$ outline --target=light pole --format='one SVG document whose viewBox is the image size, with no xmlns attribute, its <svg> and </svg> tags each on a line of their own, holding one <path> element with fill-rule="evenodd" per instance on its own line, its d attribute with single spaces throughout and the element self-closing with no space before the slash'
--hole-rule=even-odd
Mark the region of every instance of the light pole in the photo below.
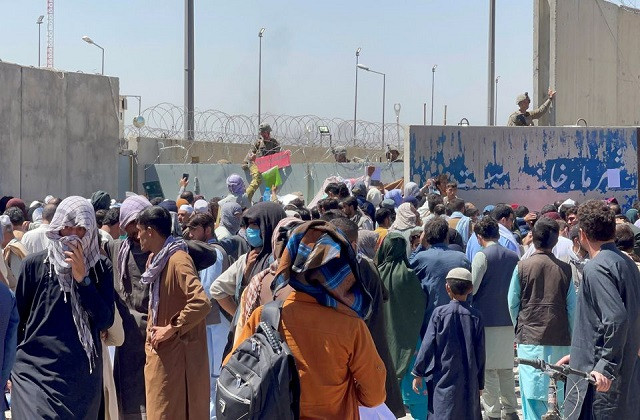
<svg viewBox="0 0 640 420">
<path fill-rule="evenodd" d="M 386 74 L 378 71 L 372 70 L 368 67 L 358 63 L 357 67 L 366 71 L 378 74 L 383 76 L 383 85 L 382 108 L 382 149 L 384 152 L 385 146 L 385 126 L 384 128 L 385 120 L 385 109 L 386 87 Z"/>
<path fill-rule="evenodd" d="M 102 67 L 101 74 L 104 75 L 104 48 L 97 44 L 89 37 L 85 35 L 81 39 L 89 44 L 95 45 L 97 47 L 101 49 L 102 53 Z"/>
<path fill-rule="evenodd" d="M 359 57 L 361 49 L 362 48 L 358 47 L 355 54 L 356 56 L 355 79 L 355 93 L 354 110 L 353 133 L 353 142 L 355 147 L 356 141 L 357 119 L 357 107 L 358 85 L 358 73 Z"/>
<path fill-rule="evenodd" d="M 494 111 L 494 125 L 497 125 L 497 121 L 498 103 L 498 82 L 500 78 L 500 76 L 497 76 L 495 80 L 495 92 Z"/>
<path fill-rule="evenodd" d="M 432 68 L 432 83 L 431 102 L 431 125 L 433 125 L 433 121 L 434 103 L 434 90 L 435 72 L 438 65 L 436 63 Z"/>
<path fill-rule="evenodd" d="M 494 108 L 495 105 L 494 100 L 495 96 L 494 88 L 495 66 L 495 18 L 496 0 L 490 0 L 490 16 L 489 27 L 488 60 L 488 113 L 487 118 L 489 127 L 495 125 Z"/>
<path fill-rule="evenodd" d="M 184 104 L 184 115 L 186 119 L 186 124 L 183 124 L 184 128 L 184 136 L 185 140 L 195 140 L 195 116 L 194 112 L 195 88 L 195 56 L 194 47 L 195 43 L 194 20 L 194 0 L 185 0 L 184 5 L 184 74 L 183 78 L 184 86 L 183 90 Z"/>
<path fill-rule="evenodd" d="M 259 40 L 259 65 L 258 98 L 258 125 L 262 124 L 261 123 L 261 49 L 263 34 L 265 30 L 265 28 L 261 28 L 258 34 Z"/>
<path fill-rule="evenodd" d="M 36 23 L 38 26 L 38 67 L 42 66 L 41 65 L 41 26 L 43 22 L 44 16 L 45 15 L 40 15 L 37 20 Z"/>
<path fill-rule="evenodd" d="M 400 136 L 399 117 L 401 109 L 401 105 L 400 103 L 396 103 L 395 105 L 394 103 L 394 109 L 396 116 L 397 135 L 398 143 L 398 150 L 400 147 Z"/>
</svg>

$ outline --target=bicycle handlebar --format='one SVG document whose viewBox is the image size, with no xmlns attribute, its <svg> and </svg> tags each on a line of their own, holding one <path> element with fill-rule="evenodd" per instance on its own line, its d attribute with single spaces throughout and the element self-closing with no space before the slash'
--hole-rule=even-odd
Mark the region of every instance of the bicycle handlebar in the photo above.
<svg viewBox="0 0 640 420">
<path fill-rule="evenodd" d="M 528 365 L 540 370 L 545 370 L 545 368 L 543 364 L 544 363 L 542 360 L 538 359 L 533 359 L 515 358 L 516 363 L 519 364 Z"/>
<path fill-rule="evenodd" d="M 540 359 L 530 359 L 516 358 L 515 360 L 517 364 L 521 364 L 531 366 L 546 373 L 557 373 L 561 375 L 566 378 L 569 375 L 575 375 L 588 380 L 590 383 L 595 384 L 596 382 L 592 375 L 589 373 L 578 370 L 572 368 L 567 365 L 556 365 L 550 364 Z"/>
</svg>

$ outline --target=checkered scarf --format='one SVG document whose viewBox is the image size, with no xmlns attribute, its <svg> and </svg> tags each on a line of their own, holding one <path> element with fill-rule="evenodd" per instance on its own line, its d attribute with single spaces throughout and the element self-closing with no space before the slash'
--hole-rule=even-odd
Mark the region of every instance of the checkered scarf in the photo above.
<svg viewBox="0 0 640 420">
<path fill-rule="evenodd" d="M 244 325 L 247 321 L 254 310 L 260 306 L 260 298 L 263 282 L 266 277 L 275 273 L 279 262 L 276 260 L 266 269 L 258 273 L 251 279 L 249 284 L 246 288 L 243 295 L 243 310 L 241 311 L 240 318 L 238 322 L 239 325 Z"/>
<path fill-rule="evenodd" d="M 239 325 L 244 325 L 255 309 L 260 306 L 260 296 L 264 279 L 270 276 L 272 279 L 278 268 L 280 258 L 289 238 L 289 230 L 302 223 L 300 219 L 293 217 L 286 217 L 279 222 L 273 232 L 272 239 L 272 255 L 274 260 L 269 267 L 255 275 L 251 279 L 243 294 L 243 309 L 240 313 Z"/>
<path fill-rule="evenodd" d="M 320 304 L 328 307 L 337 308 L 339 304 L 345 305 L 357 313 L 361 318 L 365 318 L 369 312 L 372 300 L 364 290 L 353 271 L 358 269 L 355 253 L 343 235 L 330 224 L 323 221 L 311 221 L 301 225 L 294 230 L 280 259 L 278 269 L 276 270 L 275 287 L 276 292 L 287 284 L 296 290 L 306 293 L 314 297 Z"/>
<path fill-rule="evenodd" d="M 46 235 L 50 242 L 48 246 L 48 261 L 51 269 L 55 270 L 61 290 L 64 294 L 65 303 L 69 292 L 73 318 L 78 334 L 79 339 L 88 358 L 91 373 L 95 364 L 95 360 L 98 356 L 89 325 L 89 316 L 81 304 L 77 293 L 78 283 L 73 279 L 71 265 L 64 260 L 68 257 L 64 254 L 70 243 L 80 244 L 84 257 L 87 273 L 99 261 L 100 256 L 97 227 L 94 210 L 92 206 L 84 197 L 72 196 L 63 200 L 57 208 L 55 214 L 48 227 Z M 81 239 L 74 235 L 62 237 L 59 231 L 65 227 L 73 227 L 78 226 L 86 228 L 86 233 Z"/>
</svg>

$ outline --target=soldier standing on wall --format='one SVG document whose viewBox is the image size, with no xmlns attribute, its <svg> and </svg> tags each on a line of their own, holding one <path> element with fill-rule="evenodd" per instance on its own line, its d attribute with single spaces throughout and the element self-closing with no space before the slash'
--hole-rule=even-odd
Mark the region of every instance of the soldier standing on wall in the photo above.
<svg viewBox="0 0 640 420">
<path fill-rule="evenodd" d="M 253 146 L 251 152 L 258 157 L 262 157 L 281 152 L 281 148 L 278 141 L 271 137 L 271 128 L 269 124 L 263 123 L 259 127 L 259 137 Z"/>
<path fill-rule="evenodd" d="M 351 162 L 347 157 L 347 151 L 346 147 L 342 146 L 338 146 L 331 149 L 334 156 L 336 162 L 341 163 L 347 163 Z"/>
<path fill-rule="evenodd" d="M 510 115 L 508 122 L 508 126 L 533 126 L 533 120 L 541 117 L 548 111 L 556 92 L 549 88 L 548 95 L 548 99 L 538 108 L 530 112 L 527 111 L 531 102 L 527 92 L 517 96 L 516 102 L 519 107 L 519 110 Z"/>
</svg>

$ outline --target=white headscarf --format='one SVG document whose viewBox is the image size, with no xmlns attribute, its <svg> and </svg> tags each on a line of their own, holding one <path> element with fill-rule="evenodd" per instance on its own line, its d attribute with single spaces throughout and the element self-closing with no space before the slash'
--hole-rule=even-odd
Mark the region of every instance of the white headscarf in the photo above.
<svg viewBox="0 0 640 420">
<path fill-rule="evenodd" d="M 368 191 L 366 199 L 371 203 L 372 203 L 374 207 L 378 207 L 382 201 L 383 200 L 381 191 L 376 187 L 370 187 Z"/>
<path fill-rule="evenodd" d="M 391 225 L 390 230 L 395 230 L 404 231 L 404 230 L 416 227 L 416 216 L 413 209 L 411 203 L 403 203 L 397 208 L 396 213 L 396 218 L 393 224 Z"/>
</svg>

